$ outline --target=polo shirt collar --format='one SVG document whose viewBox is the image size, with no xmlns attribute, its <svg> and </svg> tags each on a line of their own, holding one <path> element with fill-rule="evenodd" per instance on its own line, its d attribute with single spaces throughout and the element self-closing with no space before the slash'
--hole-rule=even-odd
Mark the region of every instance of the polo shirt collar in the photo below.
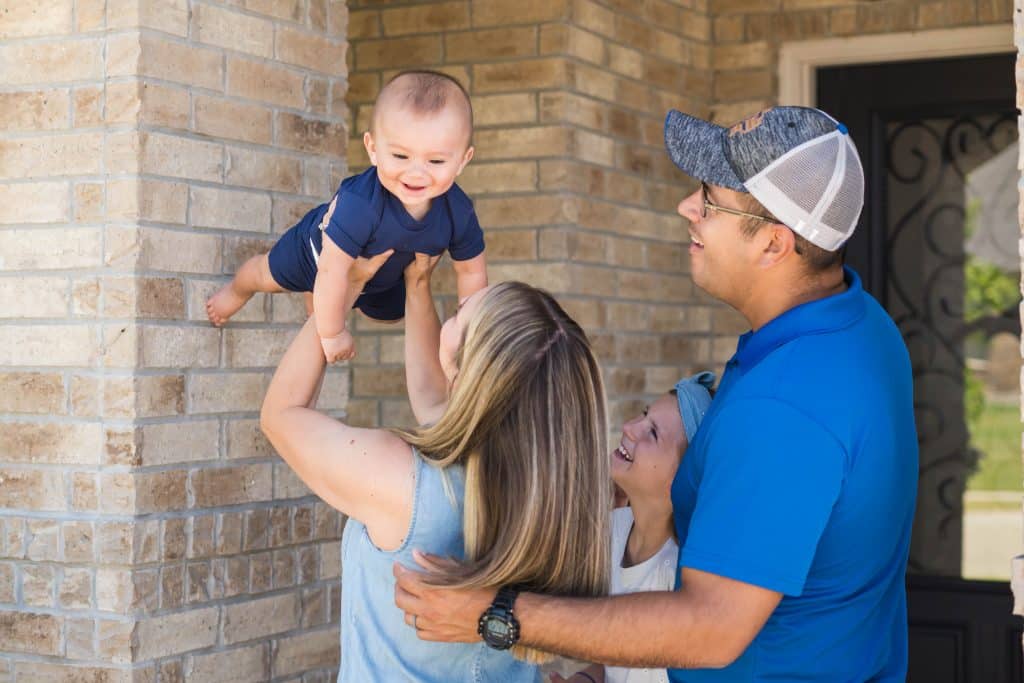
<svg viewBox="0 0 1024 683">
<path fill-rule="evenodd" d="M 848 287 L 844 292 L 796 306 L 770 321 L 756 332 L 750 331 L 740 336 L 735 354 L 729 364 L 744 370 L 750 369 L 775 349 L 799 337 L 842 329 L 858 321 L 865 313 L 865 305 L 861 280 L 853 270 L 844 265 L 844 279 Z"/>
</svg>

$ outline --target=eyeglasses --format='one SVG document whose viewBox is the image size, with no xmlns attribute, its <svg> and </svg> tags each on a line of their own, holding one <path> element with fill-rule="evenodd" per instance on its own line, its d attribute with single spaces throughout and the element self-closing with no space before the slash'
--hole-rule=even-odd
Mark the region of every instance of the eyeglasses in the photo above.
<svg viewBox="0 0 1024 683">
<path fill-rule="evenodd" d="M 701 184 L 702 200 L 701 219 L 707 218 L 708 209 L 720 212 L 733 215 L 750 218 L 766 222 L 779 222 L 775 219 L 770 217 L 757 215 L 746 212 L 717 205 L 711 202 L 708 197 L 708 189 L 706 184 L 702 182 Z"/>
</svg>

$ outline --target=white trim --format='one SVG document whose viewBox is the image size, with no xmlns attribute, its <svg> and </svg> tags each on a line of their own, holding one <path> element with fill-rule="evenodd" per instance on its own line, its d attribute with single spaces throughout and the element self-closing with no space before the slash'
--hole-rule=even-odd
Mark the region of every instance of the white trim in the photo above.
<svg viewBox="0 0 1024 683">
<path fill-rule="evenodd" d="M 816 105 L 816 69 L 821 66 L 914 60 L 1007 52 L 1016 52 L 1011 23 L 988 26 L 826 39 L 782 43 L 779 54 L 779 105 Z"/>
</svg>

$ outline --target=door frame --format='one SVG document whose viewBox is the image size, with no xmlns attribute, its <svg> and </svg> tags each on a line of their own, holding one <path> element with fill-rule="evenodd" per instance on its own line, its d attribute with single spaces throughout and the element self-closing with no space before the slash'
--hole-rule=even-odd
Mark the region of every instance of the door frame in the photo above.
<svg viewBox="0 0 1024 683">
<path fill-rule="evenodd" d="M 779 105 L 816 106 L 816 71 L 817 67 L 982 55 L 1018 51 L 1015 45 L 1012 23 L 986 26 L 873 35 L 786 42 L 779 47 Z"/>
</svg>

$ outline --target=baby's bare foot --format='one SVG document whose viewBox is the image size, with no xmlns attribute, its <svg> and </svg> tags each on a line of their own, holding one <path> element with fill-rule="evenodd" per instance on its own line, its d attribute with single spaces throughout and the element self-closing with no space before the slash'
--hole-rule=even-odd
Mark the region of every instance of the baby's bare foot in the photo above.
<svg viewBox="0 0 1024 683">
<path fill-rule="evenodd" d="M 206 308 L 209 320 L 215 326 L 222 326 L 251 298 L 252 294 L 246 295 L 238 293 L 232 285 L 230 281 L 206 301 Z"/>
</svg>

